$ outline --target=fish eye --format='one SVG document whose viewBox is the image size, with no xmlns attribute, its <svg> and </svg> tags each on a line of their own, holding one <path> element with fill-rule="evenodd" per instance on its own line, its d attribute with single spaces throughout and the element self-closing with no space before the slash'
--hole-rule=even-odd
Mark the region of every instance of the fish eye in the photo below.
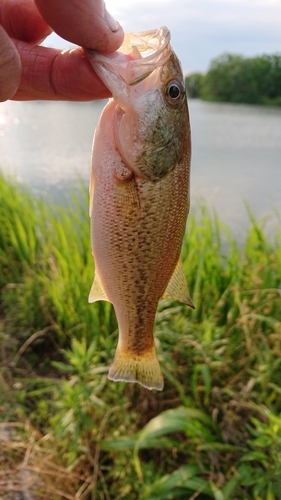
<svg viewBox="0 0 281 500">
<path fill-rule="evenodd" d="M 171 80 L 168 84 L 166 88 L 166 95 L 170 104 L 176 104 L 181 101 L 183 96 L 184 90 L 182 83 L 176 80 Z"/>
</svg>

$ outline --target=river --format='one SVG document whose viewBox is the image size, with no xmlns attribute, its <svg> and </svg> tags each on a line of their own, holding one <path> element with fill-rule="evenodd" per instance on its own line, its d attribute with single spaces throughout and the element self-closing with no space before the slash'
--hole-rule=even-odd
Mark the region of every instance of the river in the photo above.
<svg viewBox="0 0 281 500">
<path fill-rule="evenodd" d="M 221 220 L 227 224 L 237 234 L 244 232 L 248 224 L 245 202 L 247 203 L 257 219 L 272 214 L 276 209 L 281 215 L 281 108 L 275 108 L 246 105 L 210 103 L 191 99 L 189 103 L 192 135 L 191 198 L 193 207 L 198 199 L 204 199 L 210 208 L 215 208 Z M 90 162 L 92 139 L 97 121 L 105 102 L 101 101 L 92 103 L 45 102 L 16 102 L 8 101 L 0 104 L 0 165 L 3 171 L 13 173 L 19 181 L 27 183 L 35 193 L 40 195 L 52 192 L 56 199 L 62 198 L 62 193 L 67 196 L 70 187 L 76 184 L 78 177 L 88 182 L 90 174 Z"/>
</svg>

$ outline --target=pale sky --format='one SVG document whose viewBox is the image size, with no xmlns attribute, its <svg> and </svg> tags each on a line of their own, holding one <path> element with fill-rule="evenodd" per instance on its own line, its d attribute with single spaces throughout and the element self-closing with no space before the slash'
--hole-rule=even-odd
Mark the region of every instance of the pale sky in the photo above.
<svg viewBox="0 0 281 500">
<path fill-rule="evenodd" d="M 161 26 L 166 26 L 170 29 L 172 38 L 172 45 L 180 60 L 185 73 L 196 71 L 206 72 L 211 60 L 221 54 L 227 52 L 251 56 L 281 52 L 281 0 L 118 0 L 107 0 L 106 5 L 111 14 L 118 20 L 125 30 L 135 32 L 148 30 Z M 46 43 L 52 46 L 67 47 L 67 43 L 60 40 L 55 35 L 51 35 Z"/>
</svg>

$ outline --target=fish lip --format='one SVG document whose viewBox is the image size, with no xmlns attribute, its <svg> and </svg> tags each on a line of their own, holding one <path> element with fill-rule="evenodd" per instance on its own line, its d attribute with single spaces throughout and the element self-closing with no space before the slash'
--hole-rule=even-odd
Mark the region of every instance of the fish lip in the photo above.
<svg viewBox="0 0 281 500">
<path fill-rule="evenodd" d="M 126 87 L 128 94 L 128 86 L 133 87 L 148 77 L 158 66 L 163 66 L 170 56 L 169 46 L 170 38 L 170 31 L 165 27 L 161 27 L 156 29 L 137 33 L 125 33 L 124 41 L 118 51 L 107 55 L 101 54 L 94 50 L 90 49 L 84 49 L 87 57 L 95 71 L 113 95 L 124 92 Z M 135 46 L 141 57 L 137 58 L 132 56 Z"/>
</svg>

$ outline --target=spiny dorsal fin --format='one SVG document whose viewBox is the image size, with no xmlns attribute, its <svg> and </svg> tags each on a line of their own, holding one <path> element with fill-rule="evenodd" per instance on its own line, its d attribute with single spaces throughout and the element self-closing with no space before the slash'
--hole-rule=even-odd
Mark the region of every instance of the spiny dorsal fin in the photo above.
<svg viewBox="0 0 281 500">
<path fill-rule="evenodd" d="M 104 289 L 98 274 L 95 270 L 95 275 L 93 283 L 90 292 L 88 300 L 89 303 L 92 303 L 101 300 L 110 302 Z"/>
<path fill-rule="evenodd" d="M 172 276 L 164 293 L 162 297 L 167 298 L 178 301 L 184 303 L 188 305 L 195 310 L 195 307 L 190 296 L 184 271 L 182 262 L 180 257 L 177 264 L 175 268 Z"/>
</svg>

